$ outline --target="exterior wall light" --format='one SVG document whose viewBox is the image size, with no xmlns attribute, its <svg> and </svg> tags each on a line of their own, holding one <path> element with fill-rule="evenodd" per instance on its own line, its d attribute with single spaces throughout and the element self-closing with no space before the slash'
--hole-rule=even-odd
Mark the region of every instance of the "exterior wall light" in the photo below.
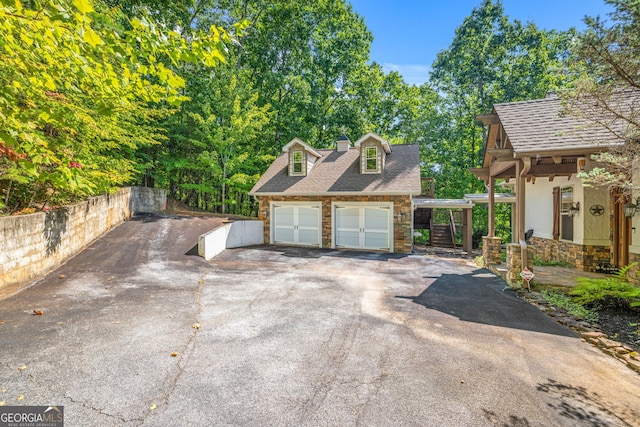
<svg viewBox="0 0 640 427">
<path fill-rule="evenodd" d="M 571 217 L 574 217 L 579 213 L 580 209 L 580 202 L 573 203 L 573 201 L 568 209 L 568 212 Z"/>
<path fill-rule="evenodd" d="M 640 208 L 640 197 L 637 197 L 634 204 L 631 200 L 623 206 L 623 209 L 625 217 L 629 218 L 635 216 L 635 215 L 638 211 Z"/>
</svg>

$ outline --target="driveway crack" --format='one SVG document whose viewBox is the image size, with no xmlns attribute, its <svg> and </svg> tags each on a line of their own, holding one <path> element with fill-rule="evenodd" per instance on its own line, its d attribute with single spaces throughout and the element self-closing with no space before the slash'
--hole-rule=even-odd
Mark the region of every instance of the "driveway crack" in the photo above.
<svg viewBox="0 0 640 427">
<path fill-rule="evenodd" d="M 171 380 L 168 388 L 156 399 L 152 400 L 149 404 L 149 408 L 144 416 L 141 420 L 140 425 L 144 424 L 147 419 L 162 408 L 168 406 L 170 398 L 175 392 L 179 382 L 185 371 L 187 365 L 196 345 L 196 340 L 200 327 L 199 321 L 204 306 L 201 300 L 205 282 L 202 276 L 198 281 L 198 287 L 195 294 L 196 311 L 194 317 L 194 322 L 192 326 L 192 331 L 189 335 L 183 347 L 176 357 L 177 359 L 177 372 Z"/>
</svg>

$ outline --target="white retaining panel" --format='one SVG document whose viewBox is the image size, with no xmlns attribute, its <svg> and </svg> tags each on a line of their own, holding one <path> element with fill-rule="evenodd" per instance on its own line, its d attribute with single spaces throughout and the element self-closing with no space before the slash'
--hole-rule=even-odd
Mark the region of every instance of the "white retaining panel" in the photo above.
<svg viewBox="0 0 640 427">
<path fill-rule="evenodd" d="M 264 236 L 263 232 L 264 225 L 263 221 L 255 220 L 249 220 L 245 221 L 236 221 L 225 224 L 211 231 L 200 236 L 198 242 L 198 255 L 208 260 L 216 256 L 226 249 L 264 244 Z"/>
</svg>

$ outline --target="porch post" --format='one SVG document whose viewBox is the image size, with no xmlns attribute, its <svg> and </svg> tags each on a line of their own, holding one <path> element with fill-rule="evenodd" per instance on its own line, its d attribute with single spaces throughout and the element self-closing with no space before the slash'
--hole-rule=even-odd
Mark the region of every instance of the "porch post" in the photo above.
<svg viewBox="0 0 640 427">
<path fill-rule="evenodd" d="M 489 194 L 488 217 L 488 237 L 495 237 L 495 179 L 492 175 L 489 178 L 489 188 L 488 190 Z"/>
<path fill-rule="evenodd" d="M 473 233 L 472 222 L 472 208 L 464 208 L 463 211 L 463 228 L 464 232 L 463 241 L 463 249 L 467 254 L 471 254 L 472 250 L 472 237 Z"/>
<path fill-rule="evenodd" d="M 529 266 L 525 239 L 524 241 L 525 215 L 525 198 L 526 176 L 531 166 L 531 161 L 530 157 L 526 157 L 516 163 L 516 182 L 517 186 L 516 195 L 518 232 L 517 239 L 520 244 L 522 253 L 521 256 L 523 269 Z"/>
<path fill-rule="evenodd" d="M 517 231 L 516 229 L 517 219 L 516 210 L 517 212 L 516 203 L 511 203 L 511 221 L 510 228 L 511 226 L 512 243 L 517 243 Z"/>
<path fill-rule="evenodd" d="M 523 205 L 524 199 L 524 192 L 522 187 L 524 187 L 522 178 L 520 176 L 522 169 L 522 161 L 517 159 L 516 164 L 516 178 L 515 176 L 516 183 L 515 187 L 516 195 L 516 200 L 515 207 L 516 212 L 515 219 L 516 219 L 515 226 L 515 234 L 514 238 L 515 244 L 524 237 L 522 230 L 523 226 L 522 223 L 524 219 Z"/>
</svg>

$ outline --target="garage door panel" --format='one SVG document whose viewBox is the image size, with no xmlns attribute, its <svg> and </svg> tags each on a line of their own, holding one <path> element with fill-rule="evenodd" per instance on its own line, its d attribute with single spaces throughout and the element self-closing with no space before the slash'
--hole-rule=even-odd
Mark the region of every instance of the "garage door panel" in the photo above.
<svg viewBox="0 0 640 427">
<path fill-rule="evenodd" d="M 294 231 L 293 227 L 286 228 L 284 227 L 276 227 L 275 232 L 275 237 L 274 239 L 276 243 L 295 243 Z"/>
<path fill-rule="evenodd" d="M 305 245 L 319 245 L 318 236 L 318 229 L 314 230 L 310 229 L 307 230 L 303 229 L 298 229 L 298 244 Z"/>
<path fill-rule="evenodd" d="M 298 210 L 298 223 L 297 223 L 299 227 L 312 228 L 316 230 L 318 229 L 318 208 L 306 207 L 300 207 Z"/>
<path fill-rule="evenodd" d="M 349 230 L 349 229 L 358 230 L 360 227 L 360 208 L 340 207 L 337 210 L 337 225 L 338 229 L 342 229 Z"/>
<path fill-rule="evenodd" d="M 364 245 L 367 248 L 385 249 L 389 249 L 389 245 L 388 241 L 389 237 L 387 232 L 365 232 L 364 235 L 365 242 Z"/>
<path fill-rule="evenodd" d="M 378 230 L 388 232 L 389 224 L 389 215 L 390 211 L 389 209 L 373 208 L 364 208 L 364 228 L 367 230 Z"/>
<path fill-rule="evenodd" d="M 292 227 L 294 222 L 294 208 L 287 206 L 274 206 L 275 219 L 275 223 L 277 227 Z"/>
<path fill-rule="evenodd" d="M 350 230 L 340 230 L 337 234 L 337 241 L 335 245 L 345 247 L 360 247 L 360 234 L 359 230 L 352 231 Z"/>
</svg>

